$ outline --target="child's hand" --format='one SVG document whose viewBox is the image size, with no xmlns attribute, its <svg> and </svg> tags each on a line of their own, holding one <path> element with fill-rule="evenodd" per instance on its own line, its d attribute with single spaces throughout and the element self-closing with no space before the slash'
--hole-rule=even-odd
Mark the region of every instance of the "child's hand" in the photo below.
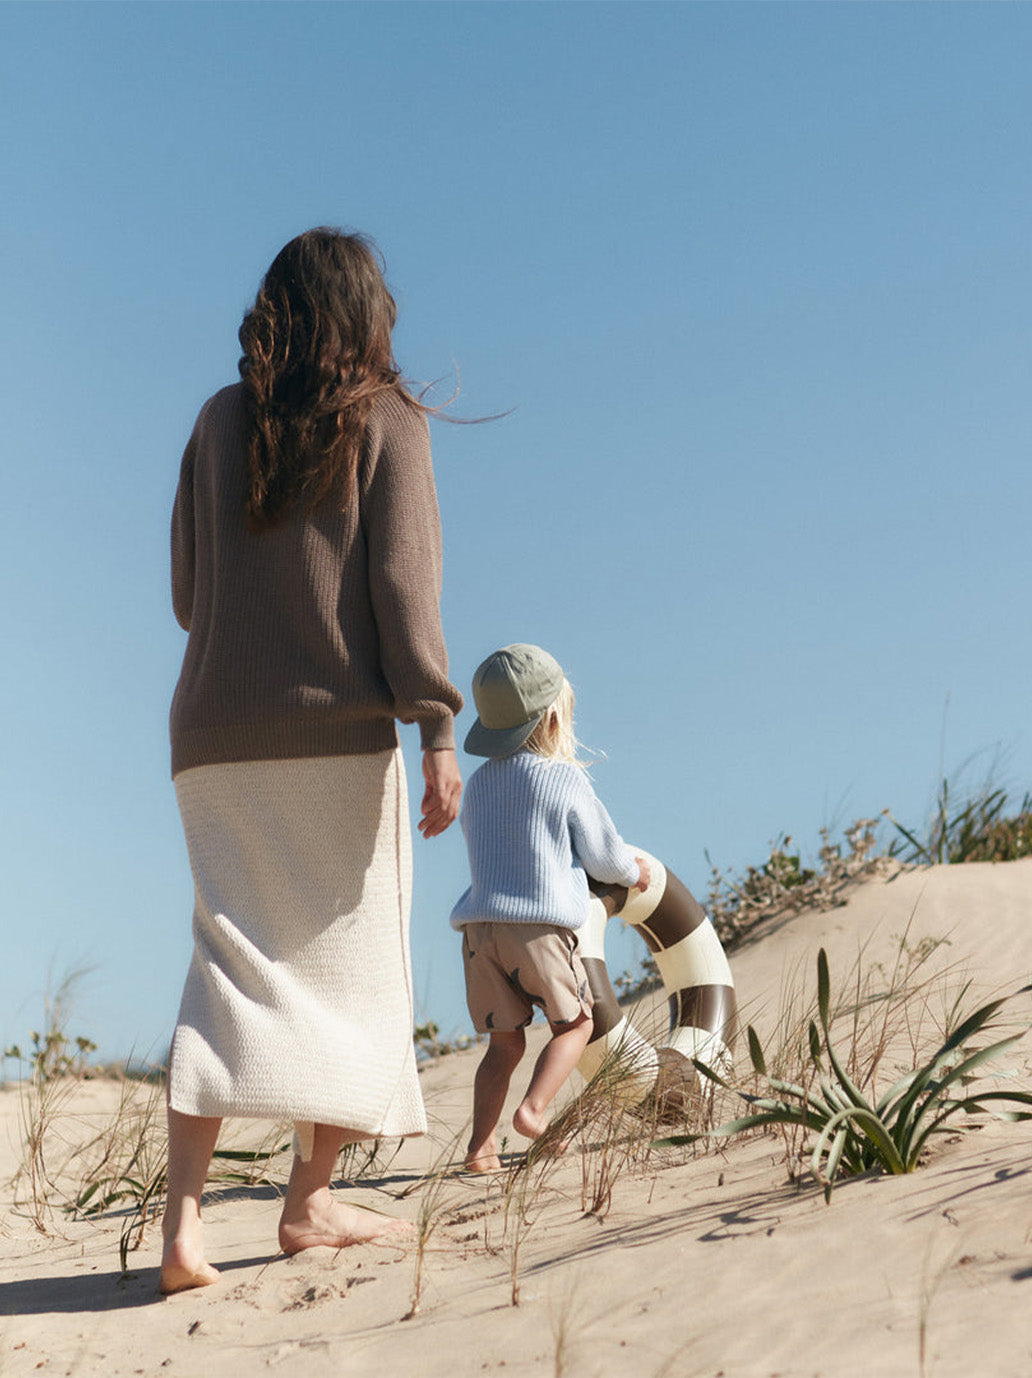
<svg viewBox="0 0 1032 1378">
<path fill-rule="evenodd" d="M 437 749 L 424 751 L 422 759 L 423 773 L 426 786 L 421 807 L 422 817 L 418 825 L 419 830 L 425 838 L 433 837 L 445 831 L 458 815 L 462 789 L 462 781 L 454 750 Z"/>
<path fill-rule="evenodd" d="M 650 869 L 646 860 L 640 856 L 636 856 L 636 860 L 638 864 L 639 876 L 636 885 L 633 887 L 643 892 L 647 890 L 651 880 L 651 876 Z"/>
</svg>

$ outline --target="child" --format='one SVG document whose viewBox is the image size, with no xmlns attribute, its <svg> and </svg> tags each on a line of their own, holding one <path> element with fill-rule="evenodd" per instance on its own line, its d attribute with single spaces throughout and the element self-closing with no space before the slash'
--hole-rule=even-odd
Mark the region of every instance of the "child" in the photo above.
<svg viewBox="0 0 1032 1378">
<path fill-rule="evenodd" d="M 490 1033 L 489 1046 L 475 1076 L 473 1126 L 465 1164 L 475 1172 L 500 1168 L 495 1133 L 511 1078 L 525 1050 L 525 1032 L 537 1004 L 548 1018 L 552 1037 L 537 1060 L 526 1095 L 513 1116 L 514 1130 L 533 1140 L 546 1129 L 548 1106 L 576 1066 L 592 1034 L 591 993 L 575 935 L 586 916 L 589 897 L 586 872 L 600 881 L 645 889 L 649 882 L 648 865 L 623 842 L 576 758 L 572 690 L 555 658 L 536 646 L 517 643 L 493 653 L 477 668 L 472 685 L 478 716 L 465 741 L 466 751 L 489 758 L 469 779 L 460 817 L 469 855 L 472 884 L 454 907 L 451 925 L 462 931 L 467 1002 L 476 1031 Z"/>
</svg>

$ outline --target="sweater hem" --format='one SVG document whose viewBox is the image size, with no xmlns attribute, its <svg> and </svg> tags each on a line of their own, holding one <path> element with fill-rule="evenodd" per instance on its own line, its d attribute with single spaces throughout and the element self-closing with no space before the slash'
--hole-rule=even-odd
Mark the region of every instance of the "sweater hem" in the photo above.
<svg viewBox="0 0 1032 1378">
<path fill-rule="evenodd" d="M 334 726 L 320 725 L 317 729 L 303 722 L 280 722 L 266 725 L 244 724 L 186 731 L 178 735 L 172 744 L 172 777 L 194 767 L 264 760 L 278 760 L 373 754 L 398 747 L 398 733 L 393 719 L 341 723 Z"/>
<path fill-rule="evenodd" d="M 527 925 L 545 925 L 565 930 L 576 931 L 583 927 L 587 916 L 587 905 L 584 914 L 577 922 L 558 916 L 524 916 L 489 914 L 470 914 L 459 917 L 453 916 L 450 920 L 451 927 L 457 931 L 462 931 L 468 924 L 481 923 L 494 923 L 518 926 Z"/>
</svg>

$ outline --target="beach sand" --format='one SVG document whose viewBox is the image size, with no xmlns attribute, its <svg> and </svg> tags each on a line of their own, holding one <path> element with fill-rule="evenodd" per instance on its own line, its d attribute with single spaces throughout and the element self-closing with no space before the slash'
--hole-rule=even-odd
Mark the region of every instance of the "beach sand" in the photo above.
<svg viewBox="0 0 1032 1378">
<path fill-rule="evenodd" d="M 274 1252 L 280 1193 L 275 1187 L 240 1187 L 214 1194 L 205 1209 L 208 1256 L 223 1274 L 216 1286 L 163 1299 L 156 1293 L 160 1230 L 151 1225 L 123 1280 L 118 1260 L 119 1215 L 78 1222 L 58 1211 L 40 1234 L 5 1188 L 0 1241 L 0 1374 L 233 1376 L 273 1371 L 285 1375 L 566 1375 L 698 1375 L 702 1378 L 1018 1377 L 1032 1372 L 1032 1125 L 998 1122 L 939 1140 L 926 1165 L 906 1177 L 869 1176 L 837 1184 L 829 1205 L 811 1177 L 790 1179 L 785 1140 L 772 1134 L 638 1155 L 617 1173 L 607 1214 L 586 1213 L 603 1155 L 579 1144 L 534 1177 L 523 1201 L 509 1176 L 425 1175 L 461 1158 L 478 1050 L 444 1056 L 421 1074 L 432 1133 L 383 1156 L 347 1199 L 414 1221 L 427 1213 L 433 1226 L 420 1263 L 415 1241 L 310 1251 L 288 1260 Z M 836 988 L 858 960 L 876 984 L 899 958 L 902 935 L 909 951 L 930 953 L 913 982 L 937 968 L 954 990 L 971 979 L 965 1005 L 1032 980 L 1032 860 L 912 871 L 861 885 L 843 907 L 775 922 L 731 957 L 743 1016 L 768 1043 L 783 1022 L 791 987 L 814 994 L 816 951 L 825 946 Z M 121 1092 L 115 1083 L 92 1080 L 79 1085 L 61 1107 L 52 1132 L 70 1148 L 111 1118 Z M 9 1179 L 21 1159 L 20 1091 L 0 1091 L 0 1178 Z M 1032 1045 L 1023 1040 L 993 1070 L 1012 1074 L 998 1085 L 1030 1089 Z M 634 1017 L 643 1030 L 662 1017 L 663 1001 L 654 999 Z M 236 1125 L 234 1142 L 257 1142 L 268 1128 Z M 58 1183 L 67 1187 L 90 1164 L 80 1154 Z M 929 1022 L 945 999 L 934 984 L 925 1003 Z M 1014 1003 L 1014 1014 L 1032 1019 L 1027 994 Z M 903 1048 L 911 1036 L 904 1020 L 891 1034 Z M 418 1311 L 411 1316 L 417 1273 L 422 1281 Z M 739 1039 L 739 1071 L 748 1059 Z"/>
</svg>

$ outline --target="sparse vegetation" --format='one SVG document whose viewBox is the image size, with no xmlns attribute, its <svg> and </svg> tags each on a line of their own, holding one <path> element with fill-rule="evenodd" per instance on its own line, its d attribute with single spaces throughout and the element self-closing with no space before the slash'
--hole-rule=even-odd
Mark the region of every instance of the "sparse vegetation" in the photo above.
<svg viewBox="0 0 1032 1378">
<path fill-rule="evenodd" d="M 706 1068 L 709 1100 L 697 1099 L 671 1131 L 665 1109 L 652 1098 L 629 1097 L 620 1090 L 632 1071 L 614 1057 L 525 1154 L 513 1157 L 500 1181 L 504 1249 L 509 1261 L 511 1301 L 518 1305 L 524 1245 L 553 1195 L 547 1187 L 563 1144 L 577 1143 L 583 1213 L 601 1219 L 609 1213 L 620 1177 L 661 1167 L 742 1131 L 767 1128 L 781 1135 L 791 1176 L 811 1172 L 830 1198 L 836 1180 L 864 1171 L 911 1172 L 936 1136 L 988 1116 L 1032 1119 L 1032 1093 L 971 1084 L 1022 1035 L 998 1029 L 1015 997 L 993 999 L 965 1014 L 966 986 L 935 1010 L 944 987 L 940 976 L 926 977 L 924 965 L 945 939 L 926 939 L 912 948 L 903 937 L 894 968 L 856 966 L 833 1001 L 826 956 L 819 957 L 816 993 L 787 995 L 766 1049 L 751 1026 L 747 1075 L 733 1082 Z M 17 1067 L 25 1155 L 15 1179 L 15 1201 L 41 1233 L 52 1232 L 60 1216 L 118 1221 L 122 1272 L 163 1206 L 165 1183 L 164 1067 L 133 1072 L 98 1066 L 94 1041 L 67 1033 L 70 998 L 81 973 L 74 973 L 46 1003 L 42 1028 L 3 1052 Z M 925 833 L 909 830 L 886 814 L 899 839 L 887 848 L 879 845 L 879 818 L 859 818 L 836 844 L 823 829 L 816 858 L 810 862 L 785 834 L 776 840 L 763 864 L 735 877 L 713 867 L 707 909 L 728 950 L 747 939 L 760 923 L 802 910 L 839 906 L 855 883 L 903 865 L 1013 860 L 1032 854 L 1032 792 L 1010 809 L 1005 791 L 989 783 L 967 796 L 944 777 Z M 285 1178 L 286 1130 L 279 1124 L 257 1148 L 218 1148 L 211 1164 L 210 1187 L 281 1186 Z M 411 1314 L 422 1306 L 427 1243 L 453 1207 L 444 1189 L 453 1166 L 450 1151 L 418 1186 L 417 1255 Z M 107 1075 L 119 1084 L 118 1104 L 101 1125 L 64 1114 L 69 1097 L 84 1080 Z M 441 1037 L 439 1025 L 427 1020 L 412 1032 L 422 1063 L 470 1047 L 474 1036 Z M 384 1145 L 350 1145 L 341 1160 L 341 1175 L 353 1183 L 384 1167 Z M 730 1095 L 744 1099 L 748 1111 L 712 1130 L 714 1086 L 720 1103 Z M 616 979 L 623 996 L 657 980 L 650 958 L 637 976 Z"/>
<path fill-rule="evenodd" d="M 20 1107 L 25 1155 L 13 1181 L 16 1203 L 26 1210 L 36 1229 L 43 1234 L 48 1232 L 55 1173 L 52 1157 L 55 1151 L 53 1128 L 71 1093 L 88 1072 L 88 1056 L 97 1047 L 92 1041 L 81 1037 L 71 1040 L 66 1031 L 70 1003 L 75 987 L 86 973 L 80 969 L 65 977 L 54 995 L 45 998 L 43 1030 L 30 1032 L 31 1051 L 24 1054 L 18 1044 L 5 1049 L 5 1059 L 17 1059 L 28 1074 L 19 1079 Z"/>
<path fill-rule="evenodd" d="M 779 834 L 762 865 L 749 865 L 741 875 L 717 867 L 706 852 L 711 871 L 705 908 L 726 950 L 732 952 L 762 923 L 805 910 L 823 911 L 844 904 L 855 884 L 902 866 L 1014 861 L 1032 855 L 1032 791 L 1026 791 L 1017 810 L 1008 807 L 1008 792 L 994 783 L 994 768 L 980 786 L 968 792 L 960 789 L 964 766 L 952 778 L 942 777 L 931 818 L 923 833 L 902 825 L 887 808 L 879 817 L 859 818 L 843 831 L 841 842 L 832 842 L 830 829 L 822 826 L 816 859 L 808 865 L 788 834 Z M 628 999 L 658 984 L 658 971 L 652 956 L 644 955 L 637 970 L 618 975 L 612 983 L 621 999 Z M 879 835 L 883 817 L 898 834 L 886 845 Z"/>
<path fill-rule="evenodd" d="M 792 848 L 792 837 L 783 833 L 771 845 L 768 857 L 760 866 L 749 865 L 741 876 L 719 869 L 706 852 L 711 874 L 705 909 L 725 949 L 731 953 L 762 922 L 809 909 L 823 911 L 845 903 L 848 891 L 863 880 L 887 872 L 892 865 L 889 855 L 878 847 L 879 818 L 860 818 L 843 831 L 842 842 L 832 842 L 829 828 L 821 827 L 818 854 L 812 866 L 804 864 L 800 851 Z M 620 999 L 629 999 L 659 983 L 658 970 L 652 955 L 644 955 L 637 970 L 619 975 L 613 983 Z"/>
<path fill-rule="evenodd" d="M 978 791 L 955 800 L 956 787 L 944 776 L 938 789 L 935 810 L 924 837 L 920 837 L 888 815 L 903 840 L 895 839 L 889 854 L 900 856 L 904 862 L 927 864 L 957 864 L 982 861 L 1011 861 L 1032 855 L 1032 792 L 1026 792 L 1016 813 L 1007 813 L 1007 792 L 988 780 Z"/>
<path fill-rule="evenodd" d="M 959 1115 L 990 1115 L 1013 1120 L 1032 1119 L 1032 1094 L 1020 1090 L 972 1090 L 975 1072 L 1013 1046 L 1030 1028 L 1026 1019 L 1018 1032 L 976 1049 L 970 1040 L 999 1026 L 998 1016 L 1009 1000 L 1032 990 L 1027 984 L 1011 996 L 993 999 L 964 1017 L 960 1012 L 966 985 L 949 1008 L 947 1034 L 930 1056 L 878 1093 L 876 1078 L 902 1007 L 921 996 L 907 981 L 889 984 L 875 1037 L 870 1042 L 857 1037 L 861 1018 L 876 997 L 862 986 L 857 998 L 841 1004 L 833 1016 L 827 958 L 822 947 L 817 960 L 817 1021 L 809 1020 L 803 1070 L 795 1082 L 773 1074 L 754 1027 L 747 1030 L 750 1059 L 756 1077 L 766 1086 L 766 1095 L 736 1090 L 751 1112 L 716 1128 L 713 1135 L 732 1135 L 758 1128 L 788 1126 L 798 1131 L 810 1148 L 809 1168 L 829 1199 L 836 1179 L 873 1171 L 900 1174 L 915 1170 L 932 1138 L 955 1127 L 946 1123 Z M 849 1021 L 853 1030 L 847 1054 L 840 1056 L 830 1028 L 837 1017 Z M 735 1089 L 709 1069 L 701 1069 L 729 1090 Z M 676 1136 L 661 1142 L 684 1142 Z"/>
<path fill-rule="evenodd" d="M 424 1287 L 426 1254 L 432 1236 L 454 1204 L 453 1199 L 444 1192 L 454 1172 L 454 1161 L 459 1151 L 460 1134 L 453 1137 L 439 1155 L 433 1170 L 422 1179 L 419 1190 L 420 1197 L 415 1223 L 416 1257 L 410 1310 L 401 1318 L 407 1321 L 415 1318 L 420 1312 Z"/>
<path fill-rule="evenodd" d="M 474 1045 L 478 1040 L 477 1036 L 472 1034 L 456 1035 L 449 1039 L 441 1039 L 439 1025 L 431 1020 L 420 1025 L 416 1025 L 413 1032 L 413 1038 L 417 1059 L 421 1062 L 431 1061 L 458 1051 L 462 1051 Z"/>
</svg>

